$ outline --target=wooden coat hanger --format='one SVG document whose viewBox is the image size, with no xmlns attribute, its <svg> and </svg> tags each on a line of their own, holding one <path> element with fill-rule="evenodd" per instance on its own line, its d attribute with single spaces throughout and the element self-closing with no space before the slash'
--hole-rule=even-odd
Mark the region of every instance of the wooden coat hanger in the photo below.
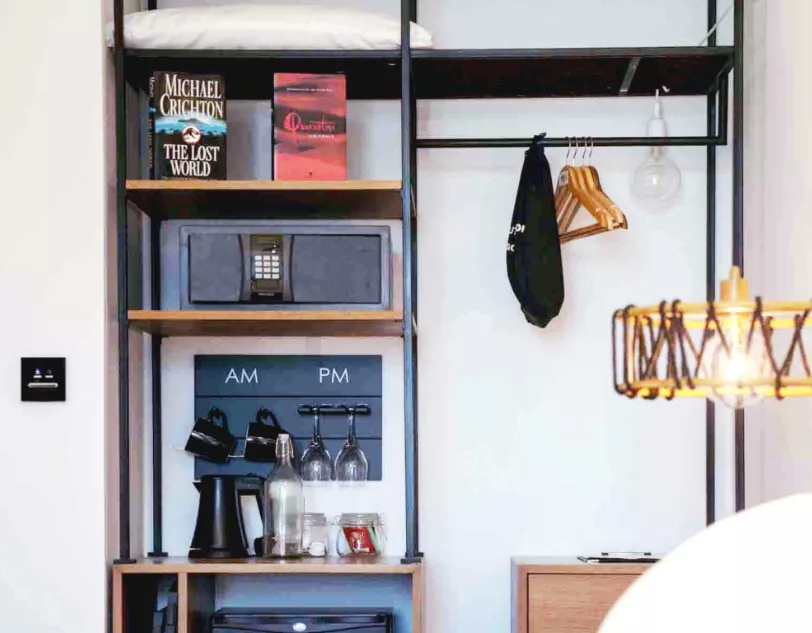
<svg viewBox="0 0 812 633">
<path fill-rule="evenodd" d="M 560 235 L 568 231 L 579 209 L 583 206 L 593 216 L 598 224 L 609 230 L 612 225 L 608 215 L 602 206 L 601 201 L 592 193 L 581 169 L 568 163 L 570 148 L 568 147 L 567 161 L 559 176 L 558 182 L 559 188 L 556 193 L 557 209 L 557 217 Z M 574 160 L 578 150 L 578 139 L 575 139 L 575 149 L 573 155 Z"/>
<path fill-rule="evenodd" d="M 590 164 L 592 155 L 594 148 L 594 141 L 590 146 L 589 156 L 584 158 L 587 162 L 586 166 L 584 167 L 588 182 L 592 188 L 593 193 L 598 199 L 602 201 L 604 207 L 613 218 L 616 225 L 614 228 L 627 228 L 627 221 L 625 216 L 620 209 L 605 193 L 602 187 L 599 174 L 596 168 Z"/>
<path fill-rule="evenodd" d="M 627 228 L 626 217 L 603 191 L 597 170 L 591 166 L 577 166 L 569 164 L 570 146 L 568 147 L 566 162 L 559 176 L 555 196 L 557 221 L 560 239 L 562 243 L 620 228 Z M 574 230 L 569 229 L 580 208 L 585 208 L 595 220 L 594 224 Z M 578 142 L 576 138 L 573 160 L 577 154 Z M 584 160 L 586 157 L 586 141 L 585 139 Z"/>
<path fill-rule="evenodd" d="M 557 223 L 559 228 L 559 232 L 566 231 L 569 227 L 574 217 L 574 213 L 578 207 L 579 203 L 569 187 L 569 175 L 565 167 L 569 162 L 572 146 L 568 138 L 568 143 L 567 154 L 565 158 L 565 164 L 558 176 L 555 194 L 555 203 Z"/>
</svg>

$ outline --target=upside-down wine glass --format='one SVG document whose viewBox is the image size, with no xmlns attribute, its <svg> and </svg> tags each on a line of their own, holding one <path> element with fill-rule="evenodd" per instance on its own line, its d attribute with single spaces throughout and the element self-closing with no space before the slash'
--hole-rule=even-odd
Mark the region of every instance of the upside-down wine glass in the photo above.
<svg viewBox="0 0 812 633">
<path fill-rule="evenodd" d="M 320 407 L 317 406 L 313 408 L 314 418 L 313 432 L 310 444 L 305 451 L 302 456 L 300 464 L 300 473 L 303 480 L 310 482 L 324 482 L 331 481 L 333 477 L 333 463 L 331 455 L 324 445 L 320 432 Z"/>
<path fill-rule="evenodd" d="M 335 467 L 336 473 L 336 480 L 344 482 L 357 482 L 366 481 L 368 476 L 368 461 L 363 451 L 358 444 L 355 425 L 356 407 L 348 407 L 349 430 L 347 439 L 336 459 Z"/>
</svg>

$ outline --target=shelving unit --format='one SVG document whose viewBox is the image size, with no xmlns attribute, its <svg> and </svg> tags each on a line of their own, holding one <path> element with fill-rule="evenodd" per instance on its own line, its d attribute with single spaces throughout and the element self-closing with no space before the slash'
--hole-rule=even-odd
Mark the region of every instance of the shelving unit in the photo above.
<svg viewBox="0 0 812 633">
<path fill-rule="evenodd" d="M 736 46 L 718 47 L 712 34 L 707 47 L 600 49 L 452 50 L 411 50 L 409 22 L 417 20 L 417 0 L 401 0 L 401 49 L 389 51 L 232 51 L 134 50 L 123 47 L 123 0 L 115 0 L 114 52 L 116 67 L 118 323 L 119 358 L 120 556 L 114 579 L 133 573 L 162 573 L 173 569 L 183 578 L 206 568 L 211 573 L 247 573 L 226 570 L 262 570 L 248 573 L 286 573 L 301 566 L 227 565 L 223 567 L 173 562 L 135 563 L 130 557 L 129 329 L 152 334 L 153 402 L 153 556 L 162 556 L 162 510 L 160 349 L 163 336 L 394 336 L 403 337 L 406 531 L 406 553 L 401 565 L 387 563 L 382 567 L 337 567 L 341 569 L 388 569 L 387 573 L 418 573 L 414 563 L 420 560 L 417 470 L 417 216 L 415 199 L 418 148 L 528 147 L 531 139 L 508 138 L 418 139 L 416 135 L 417 99 L 461 99 L 648 96 L 665 84 L 673 95 L 708 96 L 707 135 L 654 140 L 644 137 L 595 138 L 594 146 L 690 145 L 707 147 L 707 299 L 715 293 L 716 146 L 728 144 L 728 74 L 736 69 L 732 116 L 734 124 L 734 208 L 742 213 L 743 0 L 736 0 Z M 128 169 L 126 86 L 145 92 L 152 71 L 169 68 L 185 72 L 219 73 L 226 77 L 229 99 L 270 99 L 273 72 L 345 73 L 349 99 L 398 99 L 401 103 L 401 177 L 400 181 L 328 183 L 142 181 Z M 357 217 L 401 220 L 403 245 L 403 312 L 178 312 L 128 309 L 128 202 L 151 218 L 153 273 L 157 270 L 159 222 L 170 218 L 299 217 L 312 217 Z M 707 482 L 708 522 L 712 522 L 714 501 L 713 405 L 709 403 L 706 421 L 708 445 Z M 708 0 L 708 24 L 716 24 L 716 0 Z M 334 567 L 308 565 L 306 573 L 369 573 L 323 571 Z M 737 417 L 737 446 L 743 447 L 743 418 Z M 546 138 L 543 145 L 565 147 L 568 139 Z M 737 451 L 737 463 L 743 471 L 743 452 Z M 154 282 L 153 307 L 158 304 Z"/>
</svg>

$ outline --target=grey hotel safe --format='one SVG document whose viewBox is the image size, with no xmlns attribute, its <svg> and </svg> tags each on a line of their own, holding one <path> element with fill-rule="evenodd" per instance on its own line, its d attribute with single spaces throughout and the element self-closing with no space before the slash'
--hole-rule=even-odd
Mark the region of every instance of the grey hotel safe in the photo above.
<svg viewBox="0 0 812 633">
<path fill-rule="evenodd" d="M 173 220 L 162 223 L 161 232 L 161 308 L 166 310 L 325 309 L 382 310 L 391 306 L 391 239 L 388 227 L 355 225 L 340 221 L 204 220 Z"/>
</svg>

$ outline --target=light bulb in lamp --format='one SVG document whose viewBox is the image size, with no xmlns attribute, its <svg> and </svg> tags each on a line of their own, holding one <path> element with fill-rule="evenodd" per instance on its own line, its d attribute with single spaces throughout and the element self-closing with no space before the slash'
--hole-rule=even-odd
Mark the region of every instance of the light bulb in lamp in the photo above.
<svg viewBox="0 0 812 633">
<path fill-rule="evenodd" d="M 766 346 L 762 332 L 758 329 L 750 336 L 752 314 L 747 311 L 742 314 L 719 316 L 720 329 L 714 332 L 705 349 L 702 363 L 705 376 L 711 380 L 715 385 L 709 395 L 712 400 L 732 408 L 742 408 L 757 404 L 764 397 L 746 388 L 751 385 L 763 383 L 764 379 L 773 375 Z M 721 282 L 721 302 L 745 302 L 749 300 L 747 282 L 742 278 L 739 267 L 734 267 L 728 280 Z"/>
<path fill-rule="evenodd" d="M 668 157 L 666 146 L 655 146 L 650 148 L 648 156 L 635 172 L 632 184 L 632 192 L 641 205 L 651 210 L 659 210 L 667 208 L 674 203 L 680 192 L 682 180 L 681 173 L 674 161 Z M 654 108 L 654 113 L 648 124 L 648 136 L 652 138 L 667 138 L 667 129 L 665 121 L 662 116 L 662 107 L 660 101 L 659 91 L 657 91 Z"/>
</svg>

